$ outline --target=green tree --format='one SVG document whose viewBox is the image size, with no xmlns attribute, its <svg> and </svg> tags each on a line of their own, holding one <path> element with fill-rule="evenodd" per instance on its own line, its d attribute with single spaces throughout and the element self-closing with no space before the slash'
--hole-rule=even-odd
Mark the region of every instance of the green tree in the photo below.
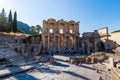
<svg viewBox="0 0 120 80">
<path fill-rule="evenodd" d="M 35 26 L 31 26 L 30 29 L 31 32 L 34 33 L 35 33 Z"/>
<path fill-rule="evenodd" d="M 15 10 L 14 14 L 13 25 L 13 32 L 17 32 L 17 12 Z"/>
<path fill-rule="evenodd" d="M 41 29 L 42 29 L 40 25 L 36 25 L 36 29 L 38 34 L 40 33 Z"/>
<path fill-rule="evenodd" d="M 43 28 L 41 26 L 41 34 L 43 32 Z"/>
<path fill-rule="evenodd" d="M 12 14 L 11 9 L 8 16 L 8 22 L 9 30 L 12 31 L 13 31 L 12 22 L 13 24 L 12 18 Z"/>
<path fill-rule="evenodd" d="M 4 32 L 7 31 L 7 19 L 6 14 L 4 8 L 3 8 L 2 12 L 0 14 L 0 31 Z"/>
</svg>

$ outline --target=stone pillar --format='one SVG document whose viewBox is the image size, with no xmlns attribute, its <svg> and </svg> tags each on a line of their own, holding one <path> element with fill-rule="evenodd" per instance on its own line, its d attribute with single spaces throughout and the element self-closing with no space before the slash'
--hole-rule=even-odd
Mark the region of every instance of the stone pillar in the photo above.
<svg viewBox="0 0 120 80">
<path fill-rule="evenodd" d="M 113 58 L 109 58 L 110 67 L 113 68 L 114 66 L 114 59 Z"/>
<path fill-rule="evenodd" d="M 78 41 L 76 42 L 78 42 L 77 47 L 79 50 L 79 44 L 80 46 L 79 39 L 79 34 L 78 36 Z"/>
<path fill-rule="evenodd" d="M 76 42 L 75 33 L 73 36 L 73 43 L 74 41 L 73 47 L 77 48 L 76 47 Z"/>
<path fill-rule="evenodd" d="M 60 35 L 58 35 L 58 48 L 60 48 Z"/>
<path fill-rule="evenodd" d="M 55 35 L 53 33 L 53 49 L 55 49 Z"/>
<path fill-rule="evenodd" d="M 82 53 L 85 53 L 84 48 L 84 42 L 82 42 Z"/>
<path fill-rule="evenodd" d="M 66 48 L 66 23 L 64 23 L 65 27 L 64 25 L 64 48 Z"/>
<path fill-rule="evenodd" d="M 90 43 L 88 41 L 87 44 L 87 53 L 90 54 L 90 45 L 89 47 Z"/>
<path fill-rule="evenodd" d="M 71 47 L 70 42 L 70 34 L 68 37 L 69 42 L 68 40 L 68 47 L 70 48 Z"/>
<path fill-rule="evenodd" d="M 87 49 L 87 53 L 90 54 L 90 50 L 88 45 Z"/>
<path fill-rule="evenodd" d="M 96 47 L 97 43 L 98 42 L 94 42 L 94 48 L 95 50 L 93 51 L 97 52 L 97 45 Z"/>
<path fill-rule="evenodd" d="M 48 49 L 49 47 L 49 41 L 50 43 L 49 39 L 50 41 L 50 36 L 48 34 Z"/>
<path fill-rule="evenodd" d="M 67 45 L 69 49 L 70 47 L 70 39 L 68 35 L 68 44 Z"/>
<path fill-rule="evenodd" d="M 43 45 L 44 48 L 45 46 L 45 35 L 44 37 L 42 33 L 42 35 Z"/>
<path fill-rule="evenodd" d="M 78 44 L 79 46 L 78 41 L 78 36 L 76 36 L 76 49 L 78 49 Z"/>
<path fill-rule="evenodd" d="M 66 48 L 66 35 L 64 35 L 64 48 Z"/>
</svg>

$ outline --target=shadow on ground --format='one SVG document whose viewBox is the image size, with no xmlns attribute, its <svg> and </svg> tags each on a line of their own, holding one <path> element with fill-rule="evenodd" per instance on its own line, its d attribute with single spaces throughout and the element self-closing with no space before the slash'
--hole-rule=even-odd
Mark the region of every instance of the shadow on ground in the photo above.
<svg viewBox="0 0 120 80">
<path fill-rule="evenodd" d="M 34 77 L 30 75 L 23 73 L 25 74 L 17 74 L 12 77 L 14 77 L 19 80 L 39 80 Z"/>
<path fill-rule="evenodd" d="M 52 65 L 56 66 L 67 67 L 69 67 L 69 65 L 64 64 L 57 62 L 56 62 Z"/>
<path fill-rule="evenodd" d="M 33 76 L 30 75 L 25 73 L 27 71 L 24 71 L 19 73 L 13 74 L 11 74 L 7 76 L 7 75 L 0 78 L 0 80 L 2 80 L 7 79 L 11 77 L 11 78 L 15 78 L 17 80 L 39 80 Z M 23 69 L 19 67 L 18 66 L 15 70 L 14 67 L 10 68 L 9 66 L 8 69 L 11 73 L 12 72 L 19 70 L 23 70 Z"/>
<path fill-rule="evenodd" d="M 64 60 L 56 58 L 53 58 L 57 61 L 66 62 L 68 62 L 68 60 Z"/>
<path fill-rule="evenodd" d="M 95 70 L 97 69 L 94 69 L 94 68 L 83 65 L 81 65 L 79 66 L 87 69 Z"/>
<path fill-rule="evenodd" d="M 76 77 L 86 80 L 90 80 L 90 79 L 83 76 L 70 71 L 63 71 L 63 72 Z"/>
</svg>

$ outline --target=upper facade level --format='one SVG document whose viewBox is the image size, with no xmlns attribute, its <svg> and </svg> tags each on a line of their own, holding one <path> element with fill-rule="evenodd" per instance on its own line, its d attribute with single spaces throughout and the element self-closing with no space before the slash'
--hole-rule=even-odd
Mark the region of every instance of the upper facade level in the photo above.
<svg viewBox="0 0 120 80">
<path fill-rule="evenodd" d="M 55 34 L 53 33 L 58 34 L 79 34 L 79 22 L 71 21 L 73 20 L 66 22 L 68 21 L 64 21 L 63 19 L 57 21 L 54 19 L 51 18 L 49 19 L 46 21 L 47 20 L 43 20 L 43 33 L 46 34 Z"/>
</svg>

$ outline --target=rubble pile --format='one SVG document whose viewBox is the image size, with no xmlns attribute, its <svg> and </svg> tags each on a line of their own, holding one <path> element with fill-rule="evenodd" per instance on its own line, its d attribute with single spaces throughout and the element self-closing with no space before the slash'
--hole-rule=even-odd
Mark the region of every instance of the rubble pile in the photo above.
<svg viewBox="0 0 120 80">
<path fill-rule="evenodd" d="M 120 55 L 116 54 L 114 54 L 106 53 L 107 56 L 110 57 L 114 59 L 120 60 Z"/>
<path fill-rule="evenodd" d="M 84 56 L 78 56 L 76 57 L 70 57 L 69 59 L 69 63 L 72 64 L 82 63 L 86 62 L 86 57 Z"/>
<path fill-rule="evenodd" d="M 49 58 L 41 57 L 37 60 L 39 60 L 39 62 L 46 63 L 49 61 Z"/>
<path fill-rule="evenodd" d="M 113 50 L 116 54 L 120 56 L 120 47 L 118 47 L 114 50 Z"/>
<path fill-rule="evenodd" d="M 86 62 L 89 63 L 89 62 L 93 63 L 102 62 L 106 59 L 108 58 L 108 57 L 105 52 L 97 52 L 93 54 L 92 54 L 86 58 Z"/>
<path fill-rule="evenodd" d="M 44 56 L 34 56 L 35 60 L 36 60 L 43 63 L 54 64 L 55 61 L 54 58 L 49 56 L 50 57 Z"/>
<path fill-rule="evenodd" d="M 48 64 L 54 64 L 55 62 L 56 61 L 52 58 L 50 58 L 48 62 Z"/>
</svg>

